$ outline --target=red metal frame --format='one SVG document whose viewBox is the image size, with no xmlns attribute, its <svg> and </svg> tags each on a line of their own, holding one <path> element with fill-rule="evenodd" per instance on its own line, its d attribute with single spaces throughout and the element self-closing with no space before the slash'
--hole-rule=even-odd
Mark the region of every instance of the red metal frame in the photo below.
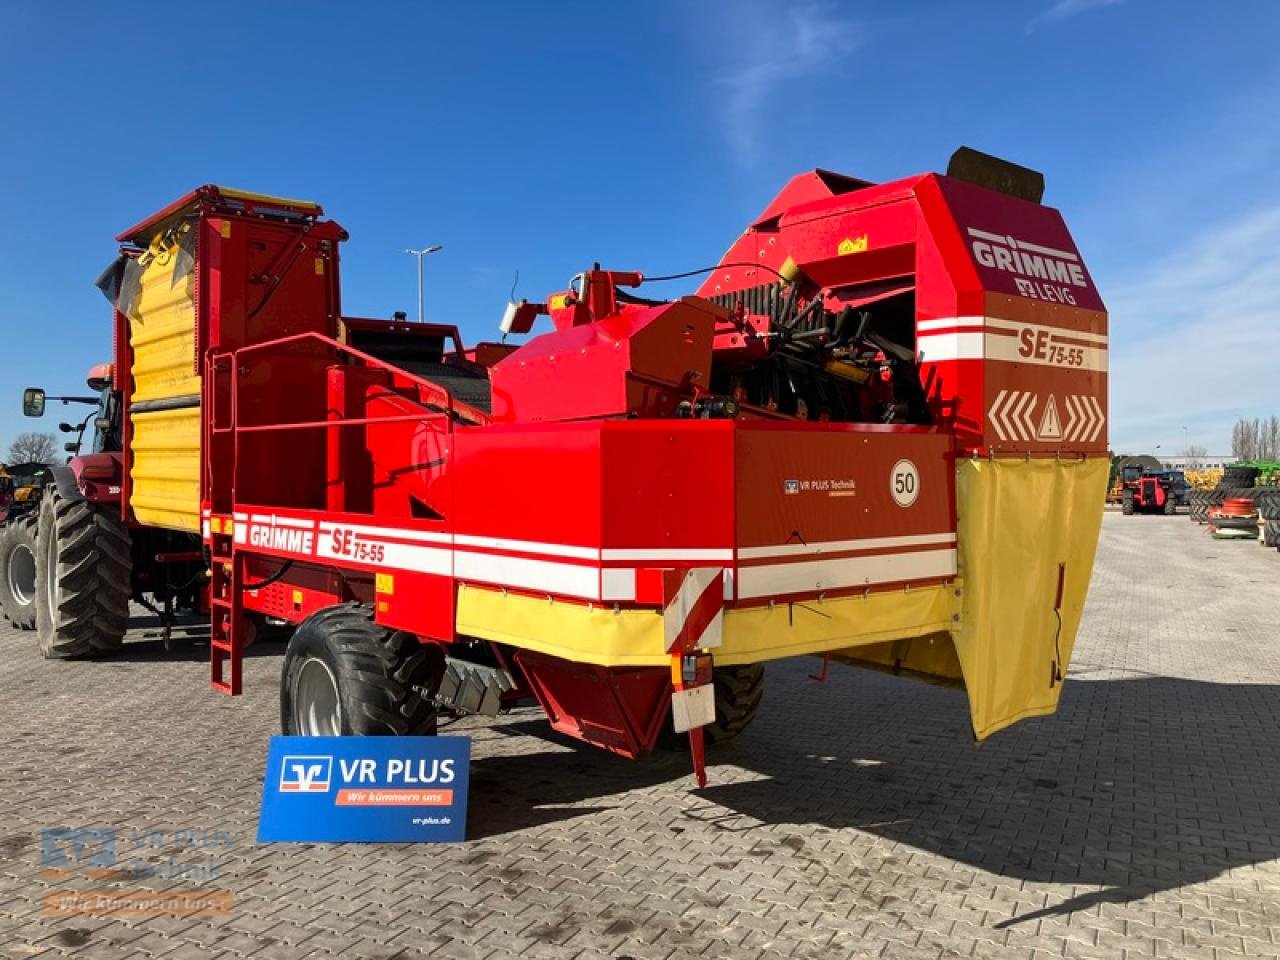
<svg viewBox="0 0 1280 960">
<path fill-rule="evenodd" d="M 1093 456 L 1104 454 L 1106 314 L 1057 211 L 933 174 L 877 186 L 817 170 L 793 180 L 732 247 L 695 297 L 657 304 L 620 296 L 616 285 L 639 286 L 642 275 L 592 269 L 574 289 L 523 310 L 523 321 L 549 313 L 554 328 L 517 348 L 489 344 L 465 351 L 454 328 L 341 317 L 337 246 L 347 235 L 314 205 L 261 200 L 273 217 L 256 217 L 253 201 L 206 186 L 121 235 L 134 244 L 182 216 L 197 220 L 198 362 L 204 364 L 201 498 L 212 565 L 213 682 L 223 692 L 239 693 L 246 610 L 295 621 L 347 598 L 373 603 L 378 622 L 444 645 L 457 641 L 454 608 L 458 586 L 671 613 L 672 583 L 691 571 L 719 571 L 725 585 L 719 609 L 947 582 L 956 576 L 955 461 L 964 455 Z M 720 406 L 720 419 L 696 419 L 718 369 L 747 368 L 770 350 L 769 316 L 748 312 L 746 293 L 781 277 L 800 277 L 791 288 L 827 309 L 877 310 L 911 297 L 908 338 L 918 353 L 936 426 L 805 421 L 774 409 Z M 718 613 L 700 604 L 696 628 L 686 621 L 672 667 L 623 670 L 573 664 L 536 652 L 494 650 L 526 683 L 559 729 L 628 756 L 651 748 L 681 679 L 678 662 Z M 412 346 L 453 339 L 453 350 L 431 355 L 434 367 L 488 386 L 491 408 L 461 402 L 444 386 L 352 344 L 368 334 Z M 132 368 L 127 321 L 116 313 L 116 370 Z M 123 510 L 129 516 L 129 383 L 126 375 Z M 890 478 L 909 464 L 911 497 L 894 495 Z M 1026 282 L 1038 270 L 1068 273 L 1065 283 Z M 379 590 L 378 575 L 396 577 L 400 590 Z"/>
</svg>

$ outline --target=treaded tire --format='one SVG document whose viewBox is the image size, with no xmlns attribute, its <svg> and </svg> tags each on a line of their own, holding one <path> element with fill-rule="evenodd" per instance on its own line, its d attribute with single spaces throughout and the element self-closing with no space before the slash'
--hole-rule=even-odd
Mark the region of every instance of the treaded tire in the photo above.
<svg viewBox="0 0 1280 960">
<path fill-rule="evenodd" d="M 443 653 L 434 645 L 422 643 L 413 635 L 375 625 L 371 607 L 349 602 L 314 613 L 298 626 L 287 646 L 281 680 L 281 727 L 286 736 L 318 732 L 306 728 L 304 669 L 318 673 L 317 667 L 308 663 L 317 660 L 336 684 L 339 717 L 334 734 L 367 736 L 434 735 L 437 728 L 437 710 L 428 697 L 437 688 L 444 669 Z"/>
<path fill-rule="evenodd" d="M 0 533 L 0 608 L 14 627 L 23 630 L 34 630 L 36 617 L 35 594 L 36 570 L 36 514 L 27 513 L 6 525 Z"/>
<path fill-rule="evenodd" d="M 704 729 L 707 742 L 713 745 L 733 739 L 745 730 L 753 720 L 763 699 L 765 665 L 757 663 L 745 665 L 715 668 L 713 676 L 715 689 L 716 721 Z"/>
<path fill-rule="evenodd" d="M 1122 501 L 1122 513 L 1127 516 L 1129 515 L 1133 515 L 1135 511 L 1134 503 L 1131 496 L 1126 495 Z"/>
<path fill-rule="evenodd" d="M 42 498 L 37 531 L 36 627 L 42 655 L 51 660 L 108 654 L 119 649 L 127 629 L 131 588 L 131 541 L 128 529 L 117 519 L 85 501 L 64 499 L 55 487 L 50 487 Z"/>
<path fill-rule="evenodd" d="M 1261 471 L 1258 467 L 1242 466 L 1226 466 L 1222 479 L 1224 483 L 1233 483 L 1240 487 L 1253 487 L 1256 482 Z"/>
<path fill-rule="evenodd" d="M 716 719 L 713 723 L 703 727 L 705 743 L 709 746 L 725 743 L 735 738 L 747 728 L 754 718 L 763 699 L 764 664 L 747 664 L 749 665 L 714 667 L 713 674 Z M 684 733 L 676 733 L 669 719 L 658 740 L 658 746 L 668 750 L 688 749 L 688 736 Z"/>
</svg>

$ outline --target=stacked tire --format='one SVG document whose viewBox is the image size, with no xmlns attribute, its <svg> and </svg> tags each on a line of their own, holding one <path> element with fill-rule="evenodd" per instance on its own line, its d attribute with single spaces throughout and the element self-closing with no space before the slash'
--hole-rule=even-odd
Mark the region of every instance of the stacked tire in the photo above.
<svg viewBox="0 0 1280 960">
<path fill-rule="evenodd" d="M 1274 547 L 1280 550 L 1280 487 L 1269 487 L 1267 488 L 1256 488 L 1254 492 L 1254 500 L 1263 526 L 1262 531 L 1263 541 L 1266 546 Z"/>
<path fill-rule="evenodd" d="M 1189 494 L 1189 505 L 1188 516 L 1192 522 L 1203 524 L 1207 522 L 1209 508 L 1220 505 L 1220 499 L 1215 504 L 1216 491 L 1200 490 L 1192 490 Z"/>
<path fill-rule="evenodd" d="M 1229 491 L 1228 496 L 1244 496 L 1243 492 L 1252 490 L 1258 478 L 1260 472 L 1258 467 L 1238 466 L 1227 466 L 1224 471 L 1224 475 L 1216 488 L 1220 491 Z"/>
</svg>

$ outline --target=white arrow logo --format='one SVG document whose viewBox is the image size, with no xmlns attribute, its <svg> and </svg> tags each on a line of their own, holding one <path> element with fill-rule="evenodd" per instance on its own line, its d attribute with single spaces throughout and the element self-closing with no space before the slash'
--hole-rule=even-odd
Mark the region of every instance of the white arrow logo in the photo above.
<svg viewBox="0 0 1280 960">
<path fill-rule="evenodd" d="M 1031 441 L 1036 438 L 1036 427 L 1033 417 L 1039 399 L 1034 392 L 1001 390 L 994 399 L 988 414 L 991 424 L 1000 440 L 1007 442 L 1020 440 Z"/>
<path fill-rule="evenodd" d="M 1068 420 L 1063 435 L 1063 440 L 1072 441 L 1094 442 L 1099 436 L 1106 418 L 1096 397 L 1092 395 L 1068 395 L 1066 401 Z"/>
<path fill-rule="evenodd" d="M 1001 389 L 995 397 L 988 412 L 988 420 L 998 439 L 1003 442 L 1062 441 L 1094 442 L 1099 438 L 1106 419 L 1098 400 L 1093 395 L 1065 395 L 1067 421 L 1064 428 L 1062 424 L 1055 396 L 1051 394 L 1044 406 L 1037 426 L 1035 414 L 1039 400 L 1036 393 L 1029 391 L 1014 391 Z"/>
</svg>

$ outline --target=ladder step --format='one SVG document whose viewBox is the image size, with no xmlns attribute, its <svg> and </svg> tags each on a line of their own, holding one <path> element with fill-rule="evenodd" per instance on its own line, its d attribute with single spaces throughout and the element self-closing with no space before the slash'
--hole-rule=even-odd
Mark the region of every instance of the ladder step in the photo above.
<svg viewBox="0 0 1280 960">
<path fill-rule="evenodd" d="M 211 687 L 216 691 L 225 695 L 232 696 L 237 695 L 231 683 L 224 681 L 211 681 Z"/>
<path fill-rule="evenodd" d="M 233 646 L 230 641 L 217 638 L 211 638 L 210 640 L 212 648 L 228 653 L 233 653 Z"/>
</svg>

